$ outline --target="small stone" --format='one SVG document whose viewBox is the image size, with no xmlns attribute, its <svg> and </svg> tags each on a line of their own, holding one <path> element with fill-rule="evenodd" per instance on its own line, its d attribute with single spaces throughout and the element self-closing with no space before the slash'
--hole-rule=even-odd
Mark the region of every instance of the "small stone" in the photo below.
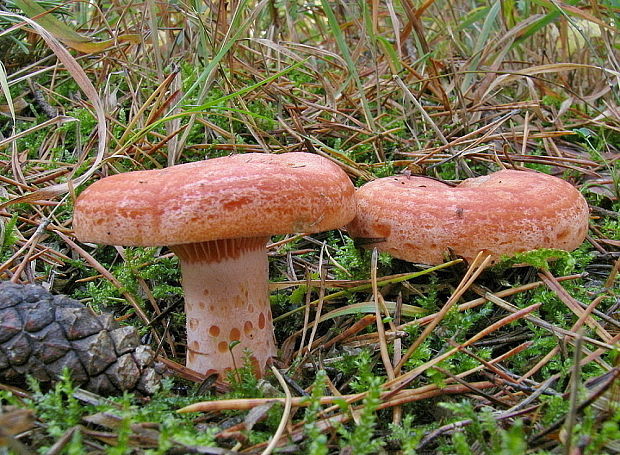
<svg viewBox="0 0 620 455">
<path fill-rule="evenodd" d="M 56 378 L 60 376 L 64 368 L 68 368 L 74 383 L 79 384 L 84 382 L 89 378 L 77 355 L 74 351 L 69 351 L 65 356 L 47 365 L 46 367 L 52 377 Z"/>
<path fill-rule="evenodd" d="M 23 301 L 33 303 L 46 300 L 49 301 L 51 296 L 43 287 L 35 285 L 25 285 L 22 291 L 22 297 Z"/>
<path fill-rule="evenodd" d="M 18 311 L 12 308 L 3 309 L 2 316 L 0 319 L 0 343 L 4 342 L 8 340 L 20 332 L 23 325 L 23 323 L 19 314 Z"/>
<path fill-rule="evenodd" d="M 97 318 L 93 317 L 94 313 L 89 309 L 85 307 L 72 308 L 70 307 L 63 307 L 59 308 L 56 308 L 56 321 L 61 324 L 64 329 L 67 339 L 71 341 L 76 340 L 90 336 L 102 330 L 102 327 Z"/>
<path fill-rule="evenodd" d="M 118 324 L 111 313 L 104 313 L 97 316 L 97 317 L 104 330 L 112 331 L 118 328 Z"/>
<path fill-rule="evenodd" d="M 71 345 L 64 336 L 62 329 L 58 323 L 54 322 L 42 330 L 29 334 L 29 335 L 34 342 L 38 342 L 37 347 L 34 352 L 34 355 L 39 358 L 42 362 L 46 364 L 54 361 L 66 354 L 67 351 L 71 349 Z"/>
<path fill-rule="evenodd" d="M 6 354 L 10 364 L 14 366 L 26 363 L 32 352 L 28 336 L 22 332 L 3 344 L 2 349 Z"/>
<path fill-rule="evenodd" d="M 74 341 L 71 344 L 76 351 L 81 361 L 89 375 L 96 375 L 100 373 L 116 360 L 116 356 L 111 338 L 105 330 L 88 337 Z"/>
<path fill-rule="evenodd" d="M 0 348 L 0 370 L 4 370 L 4 369 L 9 367 L 9 363 L 8 358 L 4 352 Z"/>
<path fill-rule="evenodd" d="M 137 386 L 137 390 L 144 394 L 151 395 L 155 393 L 159 390 L 161 383 L 161 376 L 153 369 L 150 368 L 144 371 L 139 381 Z"/>
<path fill-rule="evenodd" d="M 109 394 L 113 394 L 118 393 L 118 389 L 112 384 L 108 378 L 105 373 L 96 376 L 91 378 L 85 388 L 93 392 L 104 395 Z"/>
<path fill-rule="evenodd" d="M 161 362 L 158 362 L 154 363 L 152 368 L 156 371 L 155 372 L 161 376 L 165 376 L 165 375 L 169 374 L 169 371 L 165 364 Z"/>
<path fill-rule="evenodd" d="M 140 378 L 140 372 L 135 362 L 130 354 L 126 354 L 116 359 L 118 360 L 106 370 L 106 374 L 112 383 L 120 390 L 132 390 Z"/>
<path fill-rule="evenodd" d="M 154 361 L 155 357 L 155 353 L 149 346 L 145 345 L 141 345 L 135 348 L 133 357 L 139 367 L 139 368 L 143 369 L 151 366 Z"/>
<path fill-rule="evenodd" d="M 28 302 L 19 306 L 19 310 L 23 323 L 23 330 L 30 332 L 41 330 L 44 327 L 54 321 L 55 311 L 50 305 L 49 299 L 44 301 L 32 302 Z"/>
<path fill-rule="evenodd" d="M 128 352 L 132 351 L 140 345 L 139 335 L 135 327 L 129 326 L 123 326 L 109 332 L 115 348 L 117 355 L 122 355 Z"/>
<path fill-rule="evenodd" d="M 29 375 L 42 382 L 46 382 L 52 379 L 47 372 L 46 367 L 40 360 L 33 356 L 32 356 L 26 364 L 15 366 L 14 370 L 20 374 L 25 375 Z"/>
<path fill-rule="evenodd" d="M 53 295 L 52 306 L 55 308 L 83 308 L 84 305 L 74 299 L 71 298 L 64 295 Z"/>
<path fill-rule="evenodd" d="M 22 292 L 23 286 L 13 283 L 7 282 L 2 285 L 2 287 L 0 290 L 0 309 L 10 308 L 17 305 L 23 301 Z"/>
<path fill-rule="evenodd" d="M 281 392 L 279 391 L 272 385 L 268 382 L 262 379 L 260 379 L 257 384 L 257 388 L 261 391 L 264 396 L 270 398 L 277 397 L 281 395 Z"/>
</svg>

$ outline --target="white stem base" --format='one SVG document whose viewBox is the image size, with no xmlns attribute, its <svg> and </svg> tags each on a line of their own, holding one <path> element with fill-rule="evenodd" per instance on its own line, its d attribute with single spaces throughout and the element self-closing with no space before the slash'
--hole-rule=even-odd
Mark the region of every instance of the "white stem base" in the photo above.
<svg viewBox="0 0 620 455">
<path fill-rule="evenodd" d="M 216 373 L 224 380 L 228 371 L 243 366 L 246 349 L 251 351 L 251 360 L 257 373 L 263 375 L 268 360 L 276 354 L 271 311 L 268 296 L 268 263 L 264 238 L 250 238 L 213 241 L 196 244 L 178 245 L 171 247 L 180 259 L 181 265 L 187 322 L 187 367 L 205 375 Z M 231 350 L 230 345 L 238 342 Z"/>
</svg>

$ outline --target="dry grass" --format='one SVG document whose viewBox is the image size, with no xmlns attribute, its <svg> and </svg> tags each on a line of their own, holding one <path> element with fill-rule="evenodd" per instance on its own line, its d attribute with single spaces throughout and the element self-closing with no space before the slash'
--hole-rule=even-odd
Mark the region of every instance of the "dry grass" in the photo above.
<svg viewBox="0 0 620 455">
<path fill-rule="evenodd" d="M 480 263 L 428 271 L 400 262 L 367 261 L 361 281 L 341 234 L 281 238 L 270 248 L 280 357 L 277 363 L 294 395 L 311 390 L 317 368 L 326 368 L 329 379 L 313 424 L 327 437 L 330 454 L 340 450 L 335 426 L 363 421 L 365 392 L 354 393 L 355 372 L 338 373 L 338 360 L 365 347 L 371 354 L 374 375 L 381 379 L 377 410 L 385 420 L 371 428 L 393 451 L 404 450 L 403 442 L 386 438 L 388 420 L 398 424 L 410 414 L 414 426 L 423 430 L 416 443 L 420 453 L 446 452 L 452 434 L 480 423 L 437 406 L 467 397 L 475 410 L 492 409 L 498 428 L 508 428 L 520 418 L 529 450 L 571 453 L 619 453 L 618 441 L 597 442 L 583 437 L 584 414 L 593 421 L 592 436 L 618 413 L 618 383 L 620 224 L 618 22 L 620 11 L 616 2 L 505 1 L 501 2 L 435 1 L 251 1 L 100 3 L 59 3 L 55 21 L 25 0 L 1 10 L 0 88 L 5 96 L 0 106 L 0 162 L 2 241 L 1 279 L 44 284 L 55 292 L 84 296 L 85 290 L 106 289 L 103 300 L 118 317 L 142 326 L 178 377 L 196 381 L 203 379 L 172 362 L 183 362 L 183 328 L 173 315 L 182 308 L 179 296 L 155 297 L 158 278 L 141 273 L 172 258 L 165 248 L 143 254 L 128 249 L 79 244 L 71 233 L 71 206 L 77 192 L 100 177 L 130 170 L 158 168 L 229 153 L 307 151 L 331 158 L 358 184 L 390 173 L 409 172 L 456 180 L 505 168 L 535 168 L 567 179 L 587 196 L 592 209 L 590 234 L 576 258 L 578 273 L 565 275 L 528 268 L 484 274 Z M 293 407 L 278 444 L 311 454 L 299 397 L 279 399 Z M 239 424 L 218 433 L 219 446 L 260 454 L 270 442 L 249 440 L 243 431 L 253 426 Z M 254 409 L 265 401 L 242 398 L 197 404 L 209 423 L 225 425 L 222 409 Z M 85 422 L 81 430 L 96 452 L 116 437 L 97 435 L 95 429 L 113 424 Z M 544 396 L 566 399 L 571 405 L 551 418 L 550 403 Z M 459 332 L 459 313 L 469 317 L 484 307 L 484 312 Z M 462 372 L 453 361 L 457 355 L 476 364 Z M 132 431 L 151 443 L 158 437 L 136 426 Z M 415 314 L 425 297 L 433 301 L 423 317 Z M 471 444 L 471 453 L 488 453 L 484 441 Z M 306 293 L 299 303 L 291 303 L 290 292 Z M 556 341 L 546 344 L 534 343 L 542 333 Z M 351 403 L 347 411 L 333 404 L 336 399 Z M 171 271 L 164 283 L 179 287 Z M 136 438 L 130 446 L 152 447 Z M 318 254 L 326 241 L 325 256 Z"/>
</svg>

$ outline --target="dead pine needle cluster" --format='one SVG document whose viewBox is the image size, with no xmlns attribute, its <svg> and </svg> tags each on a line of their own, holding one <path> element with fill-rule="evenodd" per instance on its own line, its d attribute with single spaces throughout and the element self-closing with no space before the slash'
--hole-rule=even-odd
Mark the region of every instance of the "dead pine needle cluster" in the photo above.
<svg viewBox="0 0 620 455">
<path fill-rule="evenodd" d="M 612 1 L 410 1 L 245 0 L 198 2 L 74 2 L 14 0 L 0 4 L 0 305 L 0 454 L 68 453 L 203 454 L 615 454 L 620 453 L 620 75 L 619 3 Z M 226 217 L 208 212 L 190 180 L 207 174 L 201 163 L 230 163 L 195 187 L 233 178 L 227 173 L 246 172 L 221 197 L 230 213 L 260 199 L 249 180 L 262 159 L 290 169 L 284 177 L 260 177 L 269 199 L 286 202 L 294 185 L 302 186 L 301 205 L 274 216 L 270 207 L 245 214 L 248 229 L 212 244 Z M 186 313 L 190 276 L 203 276 L 202 264 L 219 262 L 218 256 L 235 263 L 234 281 L 219 268 L 211 275 L 229 284 L 215 293 L 215 286 L 200 282 L 196 305 L 228 299 L 233 306 L 207 327 Z M 558 178 L 558 188 L 570 188 L 570 197 L 528 183 L 513 188 L 512 211 L 503 208 L 489 181 L 516 173 Z M 366 226 L 351 220 L 360 207 L 353 196 L 390 178 L 389 192 L 365 204 L 364 213 L 379 213 L 379 204 L 405 210 L 411 224 L 388 220 L 384 212 Z M 111 193 L 102 193 L 86 221 L 82 213 L 87 192 L 132 171 L 146 171 L 132 185 L 109 184 L 133 225 L 116 219 Z M 487 201 L 480 209 L 480 222 L 467 221 L 474 204 L 452 207 L 450 198 L 474 186 Z M 441 190 L 443 201 L 431 207 L 426 195 L 412 203 L 400 198 L 399 185 Z M 493 232 L 537 210 L 547 215 L 509 239 Z M 171 211 L 180 223 L 173 228 L 162 218 L 144 218 L 145 211 L 166 212 L 154 202 L 161 195 L 178 200 Z M 559 230 L 530 251 L 527 241 L 541 225 Z M 224 366 L 204 367 L 190 360 L 203 352 L 217 352 Z M 258 358 L 250 353 L 259 326 L 272 345 Z M 260 293 L 261 309 L 248 316 L 243 309 L 247 294 Z M 109 242 L 82 236 L 81 225 L 99 226 Z M 334 205 L 312 205 L 334 199 L 350 218 L 329 222 Z M 311 165 L 290 160 L 309 155 L 326 174 L 304 174 Z M 324 189 L 330 174 L 342 174 L 344 189 Z M 260 230 L 268 217 L 285 224 L 292 225 L 269 232 Z M 181 166 L 190 171 L 172 185 L 165 177 Z M 421 233 L 430 218 L 443 220 L 434 234 Z M 202 231 L 191 248 L 174 239 Z M 449 217 L 466 221 L 447 238 Z M 135 192 L 138 185 L 148 186 L 148 196 Z M 522 245 L 505 255 L 504 245 Z M 244 292 L 230 290 L 238 280 Z M 416 253 L 397 253 L 404 245 Z M 477 233 L 466 242 L 464 231 Z"/>
</svg>

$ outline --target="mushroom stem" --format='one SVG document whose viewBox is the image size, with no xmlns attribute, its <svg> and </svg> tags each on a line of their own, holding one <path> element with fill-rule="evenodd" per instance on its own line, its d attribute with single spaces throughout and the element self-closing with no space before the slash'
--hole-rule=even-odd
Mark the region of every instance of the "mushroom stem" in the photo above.
<svg viewBox="0 0 620 455">
<path fill-rule="evenodd" d="M 175 245 L 170 248 L 179 257 L 181 265 L 187 322 L 187 367 L 203 374 L 218 373 L 223 379 L 228 371 L 242 366 L 246 349 L 252 352 L 250 358 L 257 372 L 262 375 L 268 360 L 276 354 L 271 312 L 268 295 L 268 264 L 266 246 L 267 239 L 263 237 L 217 240 L 198 243 Z M 238 343 L 231 349 L 233 341 Z"/>
</svg>

